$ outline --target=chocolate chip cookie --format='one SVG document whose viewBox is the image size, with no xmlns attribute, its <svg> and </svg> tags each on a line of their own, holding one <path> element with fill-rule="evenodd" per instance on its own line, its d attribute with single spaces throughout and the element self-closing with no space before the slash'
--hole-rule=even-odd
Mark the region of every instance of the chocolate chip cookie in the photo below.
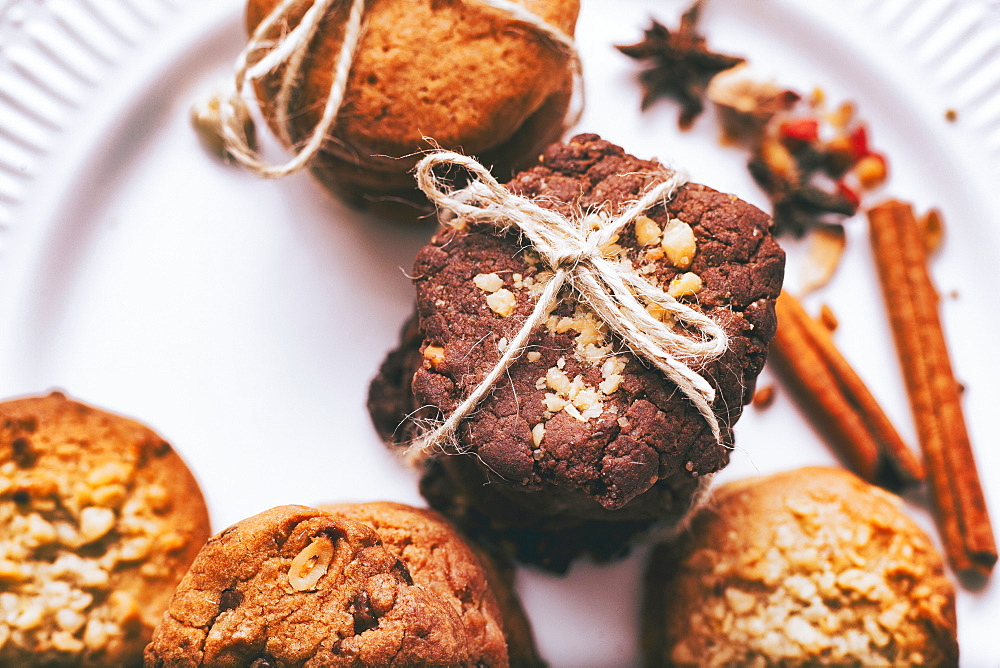
<svg viewBox="0 0 1000 668">
<path fill-rule="evenodd" d="M 451 527 L 434 514 L 393 503 L 330 506 L 324 510 L 299 506 L 279 506 L 238 523 L 210 539 L 179 586 L 146 652 L 146 666 L 383 666 L 399 665 L 509 666 L 511 657 L 535 657 L 529 634 L 526 646 L 508 648 L 502 613 L 482 565 Z"/>
</svg>

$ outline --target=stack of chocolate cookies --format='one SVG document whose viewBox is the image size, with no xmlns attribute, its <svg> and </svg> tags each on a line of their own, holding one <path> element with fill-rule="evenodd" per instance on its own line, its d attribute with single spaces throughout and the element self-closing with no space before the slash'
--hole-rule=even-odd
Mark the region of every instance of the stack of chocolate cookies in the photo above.
<svg viewBox="0 0 1000 668">
<path fill-rule="evenodd" d="M 621 231 L 605 253 L 721 326 L 729 340 L 725 353 L 697 368 L 717 393 L 712 407 L 721 429 L 718 439 L 692 402 L 659 370 L 637 354 L 570 289 L 565 289 L 543 326 L 533 332 L 524 351 L 460 428 L 457 443 L 451 450 L 430 452 L 420 460 L 421 490 L 431 504 L 478 538 L 504 546 L 523 560 L 561 571 L 582 552 L 605 558 L 622 553 L 632 536 L 655 525 L 675 525 L 689 513 L 711 475 L 726 465 L 733 442 L 732 428 L 750 398 L 776 326 L 773 306 L 783 278 L 783 253 L 772 237 L 770 218 L 757 208 L 729 195 L 690 182 Z M 415 259 L 416 316 L 405 327 L 401 346 L 389 355 L 370 388 L 369 408 L 380 433 L 395 450 L 406 452 L 430 423 L 451 413 L 492 368 L 534 308 L 542 288 L 553 273 L 520 233 L 458 220 L 442 228 Z M 565 144 L 550 145 L 533 168 L 514 176 L 506 188 L 580 224 L 601 226 L 673 173 L 656 161 L 639 159 L 595 135 L 578 135 Z"/>
</svg>

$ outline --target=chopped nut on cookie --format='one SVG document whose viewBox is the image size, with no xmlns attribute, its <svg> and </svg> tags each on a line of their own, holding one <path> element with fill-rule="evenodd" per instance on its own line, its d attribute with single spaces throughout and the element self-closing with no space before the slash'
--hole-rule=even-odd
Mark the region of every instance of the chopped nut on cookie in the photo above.
<svg viewBox="0 0 1000 668">
<path fill-rule="evenodd" d="M 529 626 L 499 566 L 473 552 L 452 527 L 436 513 L 393 503 L 338 504 L 319 508 L 280 506 L 243 520 L 211 539 L 202 549 L 176 591 L 145 653 L 146 666 L 200 665 L 280 666 L 285 665 L 350 666 L 364 665 L 539 666 Z"/>
<path fill-rule="evenodd" d="M 679 541 L 658 545 L 648 565 L 643 622 L 643 647 L 648 666 L 696 663 L 703 666 L 752 665 L 957 665 L 958 649 L 955 633 L 955 591 L 944 572 L 943 560 L 923 530 L 903 512 L 901 500 L 843 470 L 807 468 L 729 483 L 716 489 L 710 509 L 699 513 Z"/>
<path fill-rule="evenodd" d="M 88 667 L 137 664 L 177 582 L 209 534 L 207 510 L 195 480 L 177 454 L 151 430 L 134 421 L 79 404 L 58 393 L 0 403 L 0 666 L 70 665 Z"/>
</svg>

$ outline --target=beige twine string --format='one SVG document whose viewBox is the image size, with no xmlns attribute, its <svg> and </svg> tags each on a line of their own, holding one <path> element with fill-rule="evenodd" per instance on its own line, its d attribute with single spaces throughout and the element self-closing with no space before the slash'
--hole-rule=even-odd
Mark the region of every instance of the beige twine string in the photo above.
<svg viewBox="0 0 1000 668">
<path fill-rule="evenodd" d="M 474 159 L 454 152 L 440 151 L 426 156 L 416 167 L 418 186 L 439 209 L 454 215 L 464 223 L 485 223 L 505 230 L 515 225 L 554 272 L 532 313 L 509 343 L 497 364 L 444 422 L 413 443 L 408 454 L 417 460 L 433 449 L 444 451 L 455 446 L 457 429 L 491 390 L 512 363 L 523 353 L 532 332 L 552 313 L 563 285 L 571 285 L 586 304 L 623 339 L 632 351 L 660 369 L 695 406 L 707 422 L 717 442 L 722 439 L 718 420 L 711 408 L 716 392 L 707 380 L 692 369 L 724 354 L 729 342 L 723 328 L 706 315 L 678 301 L 639 275 L 631 266 L 608 259 L 601 251 L 628 225 L 653 205 L 670 200 L 687 179 L 676 171 L 654 186 L 617 218 L 593 231 L 582 229 L 581 224 L 511 193 Z M 474 179 L 462 190 L 448 190 L 433 169 L 442 165 L 464 167 Z M 645 310 L 647 304 L 656 304 L 684 326 L 699 333 L 698 338 L 680 334 Z"/>
<path fill-rule="evenodd" d="M 251 84 L 260 80 L 281 67 L 283 71 L 274 106 L 285 120 L 278 124 L 282 140 L 290 146 L 292 142 L 287 124 L 291 114 L 290 104 L 293 90 L 302 80 L 302 66 L 319 26 L 329 12 L 347 0 L 282 0 L 256 28 L 236 61 L 233 86 L 228 92 L 217 94 L 206 106 L 218 109 L 217 117 L 212 119 L 210 131 L 221 138 L 223 151 L 262 178 L 278 178 L 297 172 L 311 163 L 332 131 L 345 98 L 349 76 L 361 38 L 366 0 L 352 0 L 341 47 L 334 65 L 334 75 L 321 116 L 306 140 L 293 150 L 293 157 L 283 164 L 271 165 L 263 159 L 251 140 L 253 125 L 246 98 L 253 95 Z M 567 57 L 573 72 L 574 104 L 566 126 L 574 125 L 582 112 L 583 102 L 582 66 L 572 38 L 525 8 L 508 0 L 472 0 L 476 3 L 507 13 L 514 20 L 531 28 L 544 40 Z M 278 40 L 268 36 L 304 1 L 312 3 L 296 27 Z"/>
</svg>

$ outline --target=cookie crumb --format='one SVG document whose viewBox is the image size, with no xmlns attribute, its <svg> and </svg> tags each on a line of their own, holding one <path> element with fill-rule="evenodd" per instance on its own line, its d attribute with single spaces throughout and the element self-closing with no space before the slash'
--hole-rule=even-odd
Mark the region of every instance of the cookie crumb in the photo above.
<svg viewBox="0 0 1000 668">
<path fill-rule="evenodd" d="M 776 395 L 775 392 L 775 387 L 772 385 L 764 385 L 756 390 L 753 396 L 752 403 L 755 408 L 759 409 L 763 409 L 767 408 L 773 404 Z"/>
</svg>

